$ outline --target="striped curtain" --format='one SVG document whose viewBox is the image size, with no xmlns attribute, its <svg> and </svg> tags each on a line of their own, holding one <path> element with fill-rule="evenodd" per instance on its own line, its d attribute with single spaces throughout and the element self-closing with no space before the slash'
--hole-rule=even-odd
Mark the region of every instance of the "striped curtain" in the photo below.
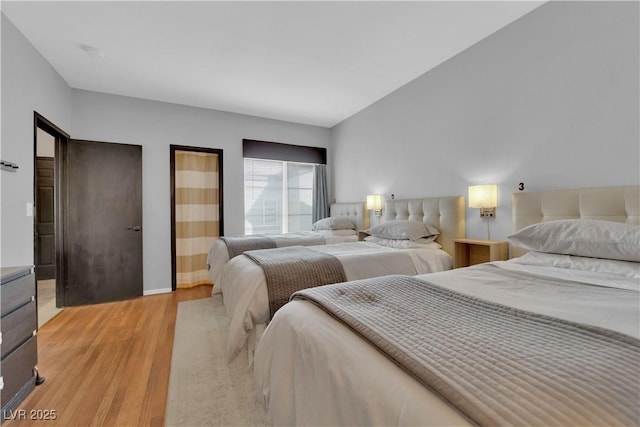
<svg viewBox="0 0 640 427">
<path fill-rule="evenodd" d="M 176 288 L 188 288 L 204 284 L 211 284 L 206 267 L 206 260 L 209 249 L 216 238 L 220 236 L 219 219 L 219 189 L 218 168 L 219 160 L 217 154 L 185 151 L 175 151 L 175 194 L 176 232 Z"/>
</svg>

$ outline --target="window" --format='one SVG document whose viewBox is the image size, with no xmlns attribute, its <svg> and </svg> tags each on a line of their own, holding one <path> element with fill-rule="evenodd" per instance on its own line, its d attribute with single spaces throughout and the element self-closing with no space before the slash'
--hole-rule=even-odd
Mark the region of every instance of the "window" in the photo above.
<svg viewBox="0 0 640 427">
<path fill-rule="evenodd" d="M 272 234 L 310 230 L 312 223 L 313 189 L 314 177 L 314 164 L 285 161 L 244 158 L 244 195 L 245 217 L 245 234 Z"/>
<path fill-rule="evenodd" d="M 327 156 L 325 148 L 295 145 L 255 140 L 243 139 L 244 177 L 245 234 L 276 234 L 310 230 L 313 221 L 328 216 L 329 205 L 326 187 L 325 168 Z"/>
</svg>

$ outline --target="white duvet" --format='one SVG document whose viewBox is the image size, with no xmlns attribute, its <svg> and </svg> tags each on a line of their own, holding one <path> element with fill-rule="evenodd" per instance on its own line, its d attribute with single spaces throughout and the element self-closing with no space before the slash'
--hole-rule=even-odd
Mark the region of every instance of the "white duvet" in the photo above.
<svg viewBox="0 0 640 427">
<path fill-rule="evenodd" d="M 295 241 L 302 239 L 306 239 L 310 237 L 323 237 L 326 244 L 333 244 L 347 242 L 354 242 L 358 240 L 357 233 L 352 230 L 337 230 L 332 233 L 328 233 L 309 231 L 266 236 L 272 238 L 275 242 L 277 247 L 282 247 L 299 244 Z M 212 290 L 212 294 L 220 293 L 221 289 L 219 285 L 224 267 L 229 260 L 229 255 L 227 247 L 224 241 L 216 239 L 209 250 L 207 258 L 207 265 L 209 277 L 214 285 Z"/>
<path fill-rule="evenodd" d="M 262 268 L 247 256 L 241 255 L 230 260 L 224 268 L 221 280 L 221 286 L 225 308 L 230 321 L 226 350 L 227 358 L 230 361 L 249 344 L 249 356 L 251 360 L 258 325 L 264 325 L 269 319 L 269 307 L 266 280 Z M 404 274 L 413 275 L 452 269 L 452 257 L 440 249 L 438 244 L 427 244 L 421 249 L 395 249 L 368 242 L 354 242 L 312 247 L 313 249 L 336 256 L 342 263 L 348 280 L 362 279 L 392 274 Z"/>
<path fill-rule="evenodd" d="M 309 302 L 296 300 L 283 307 L 272 320 L 257 346 L 254 364 L 257 389 L 266 404 L 269 423 L 273 425 L 404 425 L 438 426 L 470 425 L 463 416 L 339 322 Z M 584 292 L 569 292 L 560 285 L 540 286 L 533 278 L 529 286 L 513 285 L 511 281 L 492 272 L 476 271 L 473 267 L 426 275 L 420 277 L 433 283 L 482 298 L 530 311 L 602 327 L 638 337 L 640 326 L 640 263 L 628 263 L 624 266 L 605 266 L 592 260 L 547 260 L 535 255 L 493 264 L 502 269 L 522 270 L 537 275 L 584 282 Z M 609 288 L 604 298 L 600 291 L 597 298 L 589 290 L 594 286 Z M 629 297 L 623 300 L 614 296 L 621 288 Z"/>
</svg>

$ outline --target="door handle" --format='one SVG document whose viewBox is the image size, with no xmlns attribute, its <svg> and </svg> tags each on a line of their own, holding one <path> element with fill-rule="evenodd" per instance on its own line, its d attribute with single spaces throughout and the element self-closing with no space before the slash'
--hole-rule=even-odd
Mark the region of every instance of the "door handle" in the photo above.
<svg viewBox="0 0 640 427">
<path fill-rule="evenodd" d="M 141 230 L 141 227 L 139 226 L 135 226 L 131 227 L 127 227 L 127 230 L 131 230 L 137 232 Z"/>
</svg>

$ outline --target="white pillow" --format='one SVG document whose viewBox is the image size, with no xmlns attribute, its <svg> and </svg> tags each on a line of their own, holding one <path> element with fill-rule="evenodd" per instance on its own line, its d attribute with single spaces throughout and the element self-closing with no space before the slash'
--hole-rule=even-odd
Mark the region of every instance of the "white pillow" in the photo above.
<svg viewBox="0 0 640 427">
<path fill-rule="evenodd" d="M 640 279 L 640 263 L 634 262 L 607 259 L 584 257 L 569 255 L 544 253 L 532 251 L 520 257 L 509 260 L 515 263 L 520 264 L 560 268 L 616 275 L 634 279 Z"/>
<path fill-rule="evenodd" d="M 330 217 L 319 220 L 312 225 L 312 230 L 333 230 L 354 229 L 356 228 L 355 224 L 347 217 Z"/>
<path fill-rule="evenodd" d="M 552 253 L 628 261 L 640 262 L 640 226 L 616 222 L 596 220 L 573 219 L 569 220 L 560 220 L 537 223 L 524 228 L 507 237 L 513 244 L 526 249 L 547 253 Z"/>
<path fill-rule="evenodd" d="M 363 240 L 375 243 L 384 246 L 400 249 L 420 248 L 420 249 L 429 247 L 430 248 L 442 248 L 438 243 L 434 242 L 436 236 L 430 236 L 426 238 L 421 238 L 416 240 L 400 239 L 388 239 L 375 236 L 368 236 Z"/>
<path fill-rule="evenodd" d="M 350 229 L 344 229 L 340 230 L 317 230 L 314 232 L 324 237 L 331 236 L 329 237 L 338 236 L 340 237 L 345 236 L 352 236 L 357 234 L 358 233 L 354 230 Z"/>
<path fill-rule="evenodd" d="M 424 237 L 435 236 L 439 234 L 439 231 L 434 227 L 419 221 L 405 220 L 391 220 L 372 227 L 367 232 L 369 235 L 389 239 L 416 240 Z"/>
</svg>

